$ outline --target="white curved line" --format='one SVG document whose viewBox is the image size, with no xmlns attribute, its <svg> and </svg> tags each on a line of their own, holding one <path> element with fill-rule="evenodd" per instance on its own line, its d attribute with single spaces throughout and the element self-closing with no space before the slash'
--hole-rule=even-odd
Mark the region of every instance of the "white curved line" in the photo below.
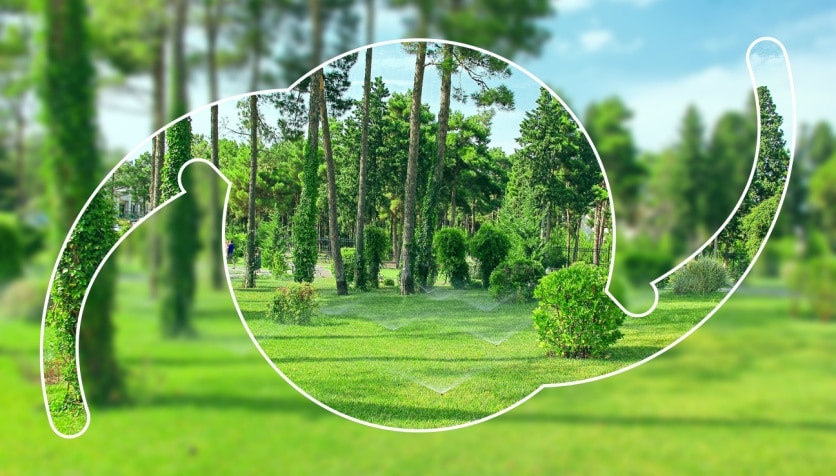
<svg viewBox="0 0 836 476">
<path fill-rule="evenodd" d="M 43 313 L 40 340 L 40 357 L 42 390 L 49 423 L 53 431 L 62 438 L 71 439 L 81 436 L 89 426 L 91 417 L 85 395 L 81 372 L 80 357 L 80 330 L 84 311 L 89 294 L 101 270 L 121 243 L 140 225 L 163 208 L 187 192 L 182 183 L 182 175 L 185 169 L 193 163 L 203 163 L 210 166 L 227 184 L 226 200 L 228 201 L 231 187 L 231 183 L 217 167 L 206 159 L 196 158 L 190 159 L 182 165 L 178 172 L 178 185 L 180 192 L 159 205 L 149 213 L 141 218 L 120 237 L 104 257 L 92 275 L 84 294 L 79 310 L 78 320 L 76 325 L 75 352 L 75 359 L 77 375 L 79 383 L 79 392 L 86 417 L 84 426 L 79 432 L 72 434 L 66 434 L 57 429 L 53 420 L 46 389 L 44 362 L 44 336 L 46 325 L 47 308 L 58 264 L 62 258 L 64 250 L 77 224 L 90 202 L 97 194 L 113 173 L 132 154 L 128 154 L 108 175 L 93 193 L 85 206 L 79 214 L 65 241 L 58 258 L 48 289 Z"/>
<path fill-rule="evenodd" d="M 709 319 L 731 296 L 748 274 L 762 251 L 774 227 L 785 197 L 792 167 L 795 149 L 796 108 L 794 87 L 788 54 L 782 43 L 775 38 L 761 37 L 752 42 L 747 50 L 746 59 L 755 94 L 756 107 L 758 106 L 757 89 L 749 57 L 752 47 L 763 41 L 772 41 L 780 47 L 784 56 L 789 78 L 792 101 L 793 135 L 790 150 L 789 168 L 778 208 L 764 239 L 750 264 L 730 291 L 710 313 L 686 333 L 664 348 L 640 361 L 612 372 L 597 377 L 555 384 L 543 384 L 522 399 L 500 411 L 477 420 L 442 428 L 412 429 L 386 426 L 358 419 L 332 408 L 313 397 L 298 386 L 282 372 L 261 347 L 245 320 L 234 293 L 228 266 L 225 268 L 227 283 L 237 312 L 244 328 L 261 355 L 276 372 L 292 387 L 311 401 L 324 409 L 353 422 L 379 429 L 407 433 L 432 433 L 469 427 L 495 418 L 512 410 L 528 400 L 545 388 L 571 386 L 595 381 L 616 375 L 636 367 L 660 355 L 686 338 Z M 116 169 L 131 155 L 160 132 L 176 122 L 222 102 L 235 100 L 258 94 L 279 93 L 288 92 L 319 69 L 332 62 L 348 55 L 370 48 L 408 42 L 429 42 L 455 45 L 476 50 L 504 61 L 529 77 L 549 92 L 563 105 L 591 145 L 600 166 L 607 190 L 611 190 L 602 161 L 585 128 L 571 109 L 551 88 L 524 68 L 509 60 L 489 51 L 459 42 L 422 38 L 412 38 L 379 42 L 351 50 L 322 63 L 286 88 L 265 90 L 242 94 L 210 103 L 176 119 L 157 131 L 139 145 L 112 170 L 99 186 L 82 209 L 83 213 L 96 193 L 100 190 Z M 644 317 L 654 310 L 658 304 L 658 291 L 656 284 L 685 264 L 713 240 L 730 220 L 742 202 L 742 196 L 733 213 L 705 245 L 676 267 L 651 283 L 655 294 L 654 304 L 649 311 L 641 314 L 632 313 L 623 307 L 609 291 L 615 259 L 610 262 L 606 293 L 625 313 L 633 317 Z M 58 263 L 57 261 L 45 302 L 41 334 L 41 373 L 44 398 L 51 427 L 55 433 L 64 438 L 75 438 L 84 433 L 89 426 L 89 409 L 84 399 L 79 366 L 79 381 L 87 420 L 83 429 L 75 435 L 64 435 L 55 428 L 49 409 L 44 378 L 43 355 L 43 335 L 45 327 L 46 309 Z M 224 207 L 223 219 L 224 235 L 226 228 L 226 215 L 232 183 L 212 164 L 202 159 L 192 159 L 181 167 L 177 178 L 182 192 L 168 200 L 137 223 L 138 224 L 184 193 L 181 180 L 183 169 L 193 161 L 207 162 L 228 184 Z M 112 252 L 132 230 L 134 225 L 114 246 L 94 273 L 82 304 L 82 309 L 95 277 Z M 615 208 L 611 192 L 609 200 L 612 211 L 613 231 L 612 256 L 616 254 Z M 73 230 L 82 215 L 78 215 L 59 253 L 59 261 Z M 754 174 L 754 166 L 746 187 L 747 192 Z M 760 137 L 760 115 L 758 107 L 758 137 Z M 76 358 L 78 364 L 78 339 L 76 345 Z M 756 149 L 755 162 L 759 155 Z"/>
</svg>

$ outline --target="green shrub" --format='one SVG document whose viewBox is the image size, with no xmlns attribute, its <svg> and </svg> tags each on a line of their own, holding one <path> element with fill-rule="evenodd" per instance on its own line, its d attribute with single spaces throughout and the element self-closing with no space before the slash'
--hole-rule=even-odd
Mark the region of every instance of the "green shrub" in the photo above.
<svg viewBox="0 0 836 476">
<path fill-rule="evenodd" d="M 310 283 L 303 283 L 277 288 L 267 311 L 267 318 L 275 322 L 282 323 L 300 325 L 309 324 L 318 311 L 317 294 L 315 289 Z"/>
<path fill-rule="evenodd" d="M 264 221 L 258 230 L 258 242 L 263 250 L 263 258 L 265 266 L 270 270 L 274 278 L 277 279 L 285 277 L 288 270 L 290 269 L 287 256 L 288 246 L 288 237 L 289 231 L 281 225 L 281 218 L 277 209 L 273 214 L 270 221 Z"/>
<path fill-rule="evenodd" d="M 438 265 L 439 273 L 447 279 L 453 287 L 459 289 L 464 288 L 469 280 L 469 267 L 466 260 L 467 246 L 467 236 L 464 230 L 457 228 L 443 228 L 435 234 L 433 242 L 433 249 Z"/>
<path fill-rule="evenodd" d="M 691 262 L 670 276 L 669 283 L 675 294 L 706 294 L 714 292 L 727 284 L 728 279 L 726 271 L 721 262 L 708 258 L 702 258 Z"/>
<path fill-rule="evenodd" d="M 544 274 L 544 268 L 539 261 L 523 258 L 503 262 L 497 266 L 491 274 L 490 279 L 489 293 L 499 299 L 513 298 L 517 302 L 533 300 L 533 291 Z"/>
<path fill-rule="evenodd" d="M 367 271 L 368 281 L 371 286 L 377 288 L 379 280 L 379 271 L 383 263 L 387 256 L 389 245 L 388 236 L 385 230 L 379 227 L 373 226 L 366 226 L 364 232 L 364 252 Z"/>
<path fill-rule="evenodd" d="M 9 213 L 0 213 L 0 244 L 2 244 L 2 259 L 0 259 L 0 283 L 7 282 L 17 277 L 22 273 L 23 265 L 23 253 L 21 236 L 19 223 L 16 217 Z"/>
<path fill-rule="evenodd" d="M 347 247 L 341 247 L 340 251 L 343 263 L 344 274 L 346 283 L 350 284 L 354 282 L 355 274 L 355 248 Z M 333 275 L 335 273 L 335 269 L 333 259 L 330 268 Z"/>
<path fill-rule="evenodd" d="M 542 279 L 534 291 L 534 295 L 539 301 L 538 307 L 533 311 L 534 324 L 542 347 L 546 348 L 548 352 L 571 358 L 600 357 L 605 350 L 623 336 L 618 329 L 624 320 L 624 315 L 605 293 L 607 277 L 603 270 L 599 267 L 583 263 L 577 263 L 571 266 L 551 273 Z"/>
<path fill-rule="evenodd" d="M 483 224 L 471 239 L 469 245 L 471 255 L 478 261 L 483 287 L 487 288 L 489 285 L 490 276 L 493 271 L 499 264 L 505 260 L 509 252 L 511 245 L 510 239 L 501 229 L 489 224 Z"/>
<path fill-rule="evenodd" d="M 391 278 L 385 278 L 383 282 L 383 285 L 386 286 L 393 286 L 395 285 L 395 281 Z"/>
</svg>

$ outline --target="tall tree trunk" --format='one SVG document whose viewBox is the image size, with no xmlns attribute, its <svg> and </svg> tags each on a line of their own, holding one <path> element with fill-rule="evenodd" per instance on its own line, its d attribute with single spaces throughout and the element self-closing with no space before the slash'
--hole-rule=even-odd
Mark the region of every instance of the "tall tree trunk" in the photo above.
<svg viewBox="0 0 836 476">
<path fill-rule="evenodd" d="M 443 58 L 441 66 L 441 80 L 437 138 L 437 155 L 433 173 L 429 174 L 427 189 L 422 210 L 421 228 L 419 232 L 416 272 L 420 286 L 425 288 L 435 265 L 432 250 L 433 238 L 438 219 L 438 203 L 439 199 L 446 153 L 446 140 L 449 127 L 449 119 L 452 73 L 454 68 L 453 59 L 453 45 L 445 44 L 443 48 Z"/>
<path fill-rule="evenodd" d="M 43 66 L 39 75 L 38 95 L 43 108 L 42 116 L 49 153 L 46 157 L 50 198 L 51 238 L 57 249 L 64 241 L 97 184 L 101 165 L 96 139 L 96 108 L 95 69 L 90 54 L 90 45 L 86 21 L 86 8 L 83 0 L 47 0 L 40 11 L 43 28 Z M 82 340 L 76 335 L 81 308 L 81 294 L 73 290 L 84 289 L 91 280 L 96 266 L 115 243 L 117 238 L 111 227 L 115 222 L 115 210 L 105 191 L 96 195 L 87 206 L 72 232 L 71 241 L 63 251 L 58 265 L 66 272 L 57 274 L 51 290 L 49 316 L 46 323 L 52 330 L 51 343 L 55 344 L 56 355 L 52 357 L 62 363 L 61 377 L 67 388 L 64 404 L 77 405 L 80 397 L 77 367 L 81 364 L 85 376 L 86 398 L 91 402 L 106 403 L 123 395 L 122 376 L 119 371 L 113 347 L 112 298 L 115 288 L 115 260 L 110 260 L 100 273 L 89 293 L 81 328 Z M 82 415 L 79 422 L 56 421 L 56 429 L 66 435 L 76 435 L 86 421 Z M 48 412 L 61 405 L 46 394 Z M 78 363 L 76 354 L 84 358 Z"/>
<path fill-rule="evenodd" d="M 364 83 L 363 90 L 361 144 L 361 150 L 359 164 L 358 195 L 355 235 L 355 263 L 348 264 L 355 267 L 355 286 L 359 289 L 365 290 L 367 286 L 367 276 L 364 252 L 364 239 L 365 217 L 367 182 L 367 166 L 369 150 L 369 124 L 371 81 L 372 47 L 366 49 L 365 60 Z M 367 0 L 367 15 L 373 15 L 373 4 L 372 0 Z"/>
<path fill-rule="evenodd" d="M 165 40 L 167 33 L 165 28 L 161 23 L 154 38 L 154 46 L 152 66 L 152 116 L 153 120 L 152 129 L 156 131 L 164 126 L 166 122 L 165 100 L 166 92 L 165 82 L 166 78 L 166 54 Z M 165 151 L 165 131 L 161 131 L 152 139 L 153 145 L 151 189 L 151 207 L 154 211 L 160 204 L 161 170 L 163 166 Z M 159 270 L 162 258 L 160 236 L 156 225 L 152 225 L 152 229 L 149 248 L 149 258 L 150 262 L 149 271 L 149 292 L 152 297 L 156 297 L 158 289 Z"/>
<path fill-rule="evenodd" d="M 335 171 L 335 166 L 332 149 L 326 100 L 325 95 L 324 72 L 321 68 L 316 75 L 318 83 L 320 103 L 320 111 L 327 178 L 328 204 L 328 222 L 329 240 L 332 251 L 335 278 L 337 290 L 337 295 L 348 295 L 348 290 L 340 247 L 337 211 L 337 197 Z"/>
<path fill-rule="evenodd" d="M 414 279 L 412 269 L 414 254 L 414 244 L 415 210 L 417 190 L 417 171 L 420 136 L 420 121 L 421 103 L 427 46 L 426 42 L 419 42 L 417 49 L 414 80 L 410 118 L 410 128 L 407 173 L 405 185 L 404 215 L 402 257 L 401 284 L 401 294 L 414 294 Z"/>
<path fill-rule="evenodd" d="M 194 299 L 196 251 L 199 245 L 197 238 L 198 226 L 196 196 L 190 192 L 191 175 L 185 172 L 182 176 L 182 184 L 187 193 L 178 198 L 168 216 L 163 246 L 165 251 L 161 268 L 167 282 L 161 291 L 161 315 L 163 334 L 169 337 L 190 336 L 195 332 L 190 322 Z M 171 101 L 170 116 L 172 120 L 188 113 L 187 68 L 185 45 L 185 34 L 189 0 L 178 0 L 175 5 L 172 39 Z M 172 126 L 166 136 L 169 148 L 168 164 L 163 164 L 174 174 L 164 175 L 161 187 L 161 200 L 173 196 L 180 190 L 175 180 L 170 180 L 191 156 L 190 146 L 191 138 L 191 118 L 185 117 Z"/>
<path fill-rule="evenodd" d="M 211 256 L 210 280 L 214 289 L 222 289 L 224 282 L 224 266 L 223 262 L 225 254 L 222 243 L 223 227 L 220 186 L 217 179 L 210 181 L 211 198 L 210 211 L 213 221 L 212 229 L 209 240 L 209 249 L 214 251 Z M 205 26 L 207 45 L 207 69 L 209 88 L 210 102 L 217 102 L 219 94 L 218 89 L 217 42 L 220 0 L 205 0 Z M 219 106 L 215 103 L 210 109 L 210 146 L 211 162 L 219 168 L 219 155 L 218 132 Z"/>
<path fill-rule="evenodd" d="M 255 220 L 255 200 L 257 192 L 258 136 L 258 127 L 259 115 L 257 103 L 257 95 L 253 94 L 249 98 L 250 134 L 250 171 L 248 193 L 248 198 L 246 268 L 244 286 L 246 288 L 254 288 L 256 279 L 256 238 L 257 232 Z"/>
</svg>

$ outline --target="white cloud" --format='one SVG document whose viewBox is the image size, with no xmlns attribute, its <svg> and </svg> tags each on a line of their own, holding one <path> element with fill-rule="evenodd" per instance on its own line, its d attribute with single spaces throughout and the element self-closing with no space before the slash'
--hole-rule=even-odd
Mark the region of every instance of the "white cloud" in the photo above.
<svg viewBox="0 0 836 476">
<path fill-rule="evenodd" d="M 751 99 L 753 93 L 748 71 L 742 60 L 739 65 L 710 67 L 694 73 L 663 81 L 646 82 L 626 88 L 619 93 L 634 112 L 634 117 L 631 124 L 636 142 L 640 149 L 656 151 L 675 143 L 684 111 L 689 104 L 694 104 L 700 111 L 707 135 L 720 115 L 730 110 L 743 110 Z M 832 94 L 832 78 L 836 76 L 836 64 L 833 53 L 806 52 L 794 56 L 790 50 L 790 59 L 795 89 L 798 128 L 803 123 L 811 124 L 823 120 L 836 124 L 836 103 Z M 773 55 L 753 52 L 753 67 L 757 83 L 769 86 L 779 112 L 784 118 L 784 130 L 788 145 L 793 140 L 790 133 L 791 103 L 788 78 L 782 62 L 776 62 Z M 769 58 L 759 62 L 758 58 Z"/>
<path fill-rule="evenodd" d="M 594 52 L 600 50 L 614 42 L 615 38 L 612 31 L 603 29 L 594 29 L 582 33 L 579 38 L 580 45 L 583 50 L 589 52 Z"/>
</svg>

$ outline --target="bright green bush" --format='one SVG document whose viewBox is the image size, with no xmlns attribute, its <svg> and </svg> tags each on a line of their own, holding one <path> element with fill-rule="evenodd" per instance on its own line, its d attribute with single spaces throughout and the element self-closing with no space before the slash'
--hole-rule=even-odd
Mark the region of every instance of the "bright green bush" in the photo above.
<svg viewBox="0 0 836 476">
<path fill-rule="evenodd" d="M 706 294 L 714 292 L 727 284 L 728 280 L 726 271 L 722 263 L 713 259 L 707 258 L 701 258 L 689 263 L 684 267 L 676 271 L 669 279 L 669 286 L 671 286 L 675 294 Z"/>
<path fill-rule="evenodd" d="M 500 229 L 490 224 L 483 224 L 471 239 L 469 245 L 471 255 L 478 261 L 483 287 L 487 288 L 489 285 L 490 276 L 493 271 L 501 262 L 505 260 L 510 250 L 511 244 L 510 240 L 506 234 Z"/>
<path fill-rule="evenodd" d="M 364 232 L 364 253 L 367 270 L 368 282 L 372 287 L 378 287 L 379 277 L 379 271 L 383 263 L 387 256 L 389 245 L 388 236 L 385 230 L 377 226 L 366 226 Z"/>
<path fill-rule="evenodd" d="M 304 325 L 309 324 L 318 311 L 317 294 L 315 288 L 309 283 L 302 283 L 277 288 L 267 311 L 267 318 L 275 322 L 286 324 Z"/>
<path fill-rule="evenodd" d="M 469 267 L 466 259 L 467 249 L 467 236 L 464 230 L 457 228 L 443 228 L 436 233 L 434 237 L 433 248 L 438 266 L 439 273 L 447 279 L 453 287 L 459 289 L 464 288 L 469 280 Z"/>
<path fill-rule="evenodd" d="M 344 275 L 346 283 L 353 283 L 355 276 L 355 248 L 349 247 L 341 247 L 340 251 L 343 263 Z M 333 259 L 330 268 L 333 275 L 335 273 L 335 269 Z"/>
<path fill-rule="evenodd" d="M 538 307 L 533 311 L 534 324 L 542 347 L 546 348 L 548 352 L 571 358 L 600 357 L 606 349 L 623 336 L 619 329 L 624 320 L 624 315 L 605 293 L 607 277 L 603 270 L 599 267 L 583 263 L 577 263 L 569 267 L 561 269 L 544 277 L 534 291 L 534 295 L 539 301 Z"/>
<path fill-rule="evenodd" d="M 503 262 L 497 266 L 491 274 L 490 279 L 489 293 L 499 299 L 511 299 L 518 302 L 533 300 L 533 291 L 544 274 L 544 268 L 539 261 L 523 258 Z"/>
</svg>

